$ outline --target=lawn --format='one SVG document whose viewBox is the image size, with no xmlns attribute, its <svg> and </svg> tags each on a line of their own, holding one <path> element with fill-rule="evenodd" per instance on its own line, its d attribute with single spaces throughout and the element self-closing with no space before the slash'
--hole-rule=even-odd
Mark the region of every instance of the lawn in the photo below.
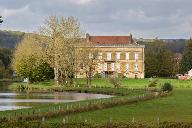
<svg viewBox="0 0 192 128">
<path fill-rule="evenodd" d="M 150 83 L 151 79 L 147 79 L 147 78 L 145 79 L 124 79 L 120 80 L 121 86 L 121 87 L 132 88 L 143 88 L 147 87 Z M 171 83 L 174 87 L 175 88 L 192 88 L 192 80 L 186 80 L 186 81 L 175 79 L 164 79 L 160 78 L 159 77 L 157 86 L 160 87 L 166 82 L 167 82 Z M 92 86 L 95 87 L 113 87 L 113 86 L 108 79 L 93 79 L 92 82 Z M 43 82 L 30 84 L 35 88 L 42 88 L 44 90 L 49 89 L 53 87 L 57 87 L 58 86 L 54 85 L 54 81 L 52 80 L 50 81 Z M 84 79 L 76 79 L 75 81 L 76 85 L 74 86 L 79 87 L 84 86 L 86 84 L 86 80 Z M 9 87 L 13 89 L 17 88 L 17 86 L 22 84 L 25 85 L 26 85 L 26 83 L 16 82 L 18 83 L 13 83 L 12 86 Z M 155 79 L 154 77 L 153 81 Z"/>
<path fill-rule="evenodd" d="M 172 121 L 191 122 L 192 120 L 192 89 L 176 89 L 172 92 L 171 96 L 166 97 L 152 100 L 148 101 L 135 103 L 130 105 L 124 105 L 106 109 L 93 111 L 91 112 L 87 112 L 74 114 L 66 117 L 62 117 L 52 118 L 47 121 L 52 122 L 60 122 L 65 118 L 66 120 L 73 121 L 82 121 L 86 120 L 90 122 L 100 123 L 104 122 L 109 121 L 109 119 L 115 122 L 120 122 L 125 121 L 123 122 L 132 121 L 134 117 L 134 121 L 145 122 L 156 123 L 159 117 L 160 122 L 161 121 Z"/>
<path fill-rule="evenodd" d="M 133 121 L 156 123 L 158 119 L 161 121 L 170 121 L 191 122 L 192 120 L 192 84 L 192 80 L 183 81 L 175 79 L 158 79 L 158 88 L 166 82 L 173 84 L 174 90 L 170 96 L 162 98 L 152 100 L 148 101 L 144 101 L 132 104 L 126 105 L 122 105 L 110 108 L 88 112 L 77 113 L 67 116 L 58 116 L 60 117 L 46 119 L 47 122 L 62 122 L 64 119 L 70 121 L 81 122 L 86 120 L 92 123 L 100 123 L 105 122 L 111 120 L 115 122 L 124 122 Z M 150 83 L 151 79 L 122 79 L 121 82 L 121 87 L 132 88 L 145 88 Z M 107 79 L 93 79 L 92 84 L 93 87 L 97 86 L 98 87 L 114 87 Z M 46 82 L 36 83 L 31 85 L 38 88 L 49 89 L 55 86 L 53 81 Z M 76 86 L 82 86 L 87 82 L 83 79 L 76 79 Z M 16 86 L 24 83 L 14 83 L 13 86 Z"/>
</svg>

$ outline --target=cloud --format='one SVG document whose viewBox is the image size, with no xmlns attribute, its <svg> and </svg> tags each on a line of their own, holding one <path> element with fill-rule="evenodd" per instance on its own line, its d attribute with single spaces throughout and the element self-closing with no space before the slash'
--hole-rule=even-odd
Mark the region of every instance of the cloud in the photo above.
<svg viewBox="0 0 192 128">
<path fill-rule="evenodd" d="M 71 0 L 72 3 L 83 5 L 96 1 L 94 0 Z"/>
<path fill-rule="evenodd" d="M 15 9 L 10 9 L 4 8 L 6 9 L 1 10 L 1 15 L 2 15 L 6 18 L 20 15 L 28 11 L 29 11 L 29 6 L 27 5 L 21 8 Z"/>
<path fill-rule="evenodd" d="M 43 25 L 43 19 L 49 15 L 68 16 L 72 16 L 77 17 L 83 28 L 83 29 L 92 34 L 97 35 L 126 35 L 131 32 L 137 37 L 152 38 L 159 36 L 161 38 L 187 38 L 191 36 L 192 32 L 192 20 L 191 16 L 192 8 L 191 9 L 192 1 L 190 0 L 174 0 L 170 1 L 166 0 L 125 0 L 53 0 L 35 0 L 31 1 L 21 0 L 2 0 L 0 3 L 0 13 L 3 17 L 5 22 L 1 25 L 1 29 L 8 29 L 26 31 L 32 31 L 37 30 L 38 26 Z"/>
</svg>

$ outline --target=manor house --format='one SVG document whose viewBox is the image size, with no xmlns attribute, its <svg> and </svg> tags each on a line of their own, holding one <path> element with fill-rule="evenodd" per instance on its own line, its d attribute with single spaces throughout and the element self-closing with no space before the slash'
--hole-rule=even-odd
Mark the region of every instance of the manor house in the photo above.
<svg viewBox="0 0 192 128">
<path fill-rule="evenodd" d="M 98 51 L 97 62 L 97 66 L 95 66 L 95 73 L 98 73 L 105 77 L 111 75 L 122 75 L 128 78 L 144 78 L 144 45 L 140 45 L 133 39 L 131 34 L 127 36 L 94 36 L 87 34 L 86 35 L 86 41 L 95 45 L 93 46 L 96 47 Z"/>
</svg>

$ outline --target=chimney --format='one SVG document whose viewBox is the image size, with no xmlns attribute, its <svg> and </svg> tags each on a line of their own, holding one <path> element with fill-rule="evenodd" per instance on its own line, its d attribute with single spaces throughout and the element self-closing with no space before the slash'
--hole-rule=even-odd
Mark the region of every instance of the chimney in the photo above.
<svg viewBox="0 0 192 128">
<path fill-rule="evenodd" d="M 131 32 L 129 38 L 130 36 L 130 43 L 132 44 L 134 42 L 133 39 Z"/>
<path fill-rule="evenodd" d="M 90 36 L 87 32 L 86 35 L 86 39 L 87 43 L 88 43 L 90 39 Z"/>
</svg>

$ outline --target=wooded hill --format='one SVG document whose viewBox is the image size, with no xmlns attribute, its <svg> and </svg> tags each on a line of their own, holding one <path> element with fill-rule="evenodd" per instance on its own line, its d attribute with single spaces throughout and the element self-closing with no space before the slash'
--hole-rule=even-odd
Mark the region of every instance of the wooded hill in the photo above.
<svg viewBox="0 0 192 128">
<path fill-rule="evenodd" d="M 24 32 L 14 31 L 1 31 L 0 29 L 0 48 L 11 48 L 11 49 L 15 47 L 17 43 L 19 43 L 24 35 L 25 34 Z"/>
<path fill-rule="evenodd" d="M 184 49 L 186 43 L 186 39 L 160 39 L 161 41 L 165 43 L 166 48 L 170 50 L 171 52 L 176 53 L 182 53 Z M 144 40 L 142 41 L 138 41 L 139 44 L 146 45 L 148 44 L 148 41 L 149 40 Z M 149 41 L 149 42 L 153 42 L 151 41 Z"/>
<path fill-rule="evenodd" d="M 16 31 L 1 31 L 0 29 L 0 48 L 11 48 L 11 49 L 15 47 L 17 43 L 19 43 L 22 39 L 25 34 L 24 32 Z M 161 39 L 166 45 L 167 48 L 174 53 L 182 53 L 183 50 L 185 45 L 186 40 L 184 39 Z M 145 41 L 143 42 L 144 41 L 138 43 L 145 44 Z"/>
</svg>

